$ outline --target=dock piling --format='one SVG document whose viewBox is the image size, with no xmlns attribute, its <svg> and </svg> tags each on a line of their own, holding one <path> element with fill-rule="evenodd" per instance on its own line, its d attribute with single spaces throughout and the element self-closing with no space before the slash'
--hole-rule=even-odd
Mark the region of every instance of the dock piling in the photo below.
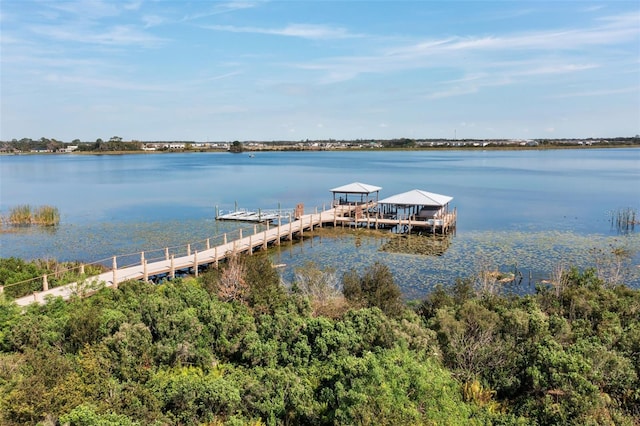
<svg viewBox="0 0 640 426">
<path fill-rule="evenodd" d="M 117 270 L 117 265 L 116 256 L 113 256 L 112 267 L 113 275 L 112 279 L 112 283 L 114 288 L 117 288 L 117 284 L 118 285 L 116 276 Z"/>
</svg>

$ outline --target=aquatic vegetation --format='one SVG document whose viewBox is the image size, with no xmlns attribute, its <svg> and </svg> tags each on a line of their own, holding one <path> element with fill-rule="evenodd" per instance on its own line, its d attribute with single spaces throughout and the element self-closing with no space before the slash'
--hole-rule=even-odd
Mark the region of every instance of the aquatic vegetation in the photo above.
<svg viewBox="0 0 640 426">
<path fill-rule="evenodd" d="M 11 208 L 8 216 L 5 221 L 11 225 L 36 225 L 51 226 L 59 224 L 60 220 L 60 215 L 58 209 L 52 206 L 46 205 L 33 208 L 29 205 L 22 205 Z"/>
<path fill-rule="evenodd" d="M 519 294 L 529 293 L 535 290 L 535 284 L 550 278 L 558 264 L 570 264 L 582 269 L 602 265 L 602 271 L 608 265 L 616 265 L 613 250 L 624 250 L 628 255 L 618 270 L 625 282 L 632 287 L 640 287 L 640 235 L 632 234 L 614 237 L 600 234 L 584 235 L 568 231 L 529 232 L 525 231 L 483 231 L 456 234 L 447 249 L 442 255 L 427 255 L 388 250 L 389 246 L 403 242 L 393 243 L 390 234 L 378 233 L 367 235 L 366 231 L 346 231 L 331 238 L 329 232 L 298 245 L 284 245 L 271 251 L 274 263 L 285 264 L 281 274 L 289 281 L 293 278 L 293 270 L 309 261 L 336 268 L 338 275 L 350 270 L 362 271 L 377 261 L 384 262 L 391 270 L 406 299 L 419 298 L 430 292 L 438 284 L 450 287 L 458 277 L 481 276 L 483 271 L 499 271 L 499 278 L 506 278 L 513 275 L 514 279 L 502 284 L 502 289 Z"/>
<path fill-rule="evenodd" d="M 635 209 L 628 207 L 627 208 L 623 208 L 610 212 L 610 221 L 612 229 L 616 229 L 619 233 L 627 233 L 635 231 L 635 225 L 640 225 L 640 216 Z"/>
<path fill-rule="evenodd" d="M 421 298 L 439 284 L 450 286 L 459 277 L 477 276 L 481 271 L 498 271 L 506 275 L 518 272 L 519 279 L 501 286 L 508 291 L 521 294 L 533 292 L 536 283 L 550 279 L 557 264 L 574 265 L 580 268 L 599 266 L 603 277 L 616 272 L 630 287 L 640 287 L 640 232 L 620 235 L 586 234 L 570 231 L 489 231 L 459 232 L 442 240 L 432 236 L 406 236 L 392 235 L 388 231 L 326 227 L 305 233 L 304 241 L 286 242 L 269 248 L 268 253 L 274 264 L 284 265 L 277 270 L 288 283 L 294 282 L 295 270 L 312 261 L 322 268 L 332 267 L 339 276 L 348 271 L 363 271 L 377 261 L 388 265 L 405 299 Z M 112 223 L 106 222 L 83 225 L 62 224 L 54 228 L 16 227 L 17 232 L 3 235 L 3 244 L 0 248 L 0 257 L 13 256 L 26 259 L 43 258 L 59 253 L 58 261 L 97 262 L 111 268 L 112 255 L 118 255 L 118 267 L 139 263 L 142 250 L 147 261 L 157 260 L 165 257 L 165 249 L 177 256 L 186 254 L 188 243 L 192 251 L 204 249 L 208 237 L 211 246 L 221 243 L 224 233 L 230 239 L 236 237 L 242 228 L 243 235 L 251 235 L 254 226 L 240 223 L 193 219 L 157 222 Z M 611 257 L 613 249 L 622 249 L 629 253 L 618 269 Z M 55 228 L 55 235 L 41 231 Z M 258 233 L 265 228 L 256 226 Z"/>
</svg>

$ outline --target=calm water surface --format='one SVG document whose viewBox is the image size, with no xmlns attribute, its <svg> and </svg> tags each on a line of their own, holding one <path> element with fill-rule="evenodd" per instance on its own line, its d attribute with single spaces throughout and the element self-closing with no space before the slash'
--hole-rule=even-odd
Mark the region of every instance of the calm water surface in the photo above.
<svg viewBox="0 0 640 426">
<path fill-rule="evenodd" d="M 263 152 L 251 158 L 246 154 L 210 153 L 185 153 L 141 155 L 30 155 L 0 157 L 0 214 L 6 214 L 10 208 L 21 204 L 57 206 L 61 213 L 61 224 L 54 230 L 13 228 L 0 234 L 0 256 L 93 261 L 120 254 L 186 244 L 226 232 L 243 225 L 214 221 L 216 207 L 227 211 L 237 207 L 253 209 L 291 208 L 303 202 L 308 212 L 331 202 L 330 188 L 356 181 L 381 186 L 381 198 L 416 188 L 452 196 L 458 211 L 458 231 L 440 257 L 382 251 L 387 238 L 347 235 L 336 238 L 314 238 L 304 243 L 271 251 L 275 262 L 288 265 L 282 269 L 285 279 L 291 279 L 293 269 L 310 261 L 342 271 L 350 268 L 363 269 L 377 259 L 389 265 L 408 297 L 421 296 L 437 283 L 449 284 L 455 276 L 465 276 L 488 266 L 507 271 L 516 268 L 541 280 L 560 262 L 588 266 L 594 261 L 594 250 L 604 250 L 611 245 L 626 247 L 635 254 L 629 268 L 631 285 L 640 285 L 638 254 L 640 247 L 638 231 L 622 236 L 611 225 L 611 213 L 623 208 L 640 209 L 640 149 L 613 149 L 498 151 L 346 152 Z"/>
</svg>

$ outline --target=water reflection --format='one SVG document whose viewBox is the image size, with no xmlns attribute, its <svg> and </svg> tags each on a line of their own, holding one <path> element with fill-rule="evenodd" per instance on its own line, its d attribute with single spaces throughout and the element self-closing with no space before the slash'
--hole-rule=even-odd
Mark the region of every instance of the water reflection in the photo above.
<svg viewBox="0 0 640 426">
<path fill-rule="evenodd" d="M 380 247 L 380 250 L 386 252 L 410 254 L 428 256 L 442 256 L 450 246 L 453 237 L 451 234 L 447 235 L 422 235 L 410 234 L 396 235 L 394 234 L 389 240 Z"/>
</svg>

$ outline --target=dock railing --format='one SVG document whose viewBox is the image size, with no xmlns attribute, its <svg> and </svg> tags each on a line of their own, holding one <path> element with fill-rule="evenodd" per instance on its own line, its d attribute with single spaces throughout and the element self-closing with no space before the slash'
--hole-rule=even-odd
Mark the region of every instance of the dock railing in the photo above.
<svg viewBox="0 0 640 426">
<path fill-rule="evenodd" d="M 292 211 L 287 210 L 287 216 L 280 215 L 275 218 L 273 224 L 267 222 L 238 227 L 231 231 L 189 243 L 116 255 L 90 262 L 76 262 L 71 266 L 33 278 L 0 286 L 0 292 L 9 300 L 21 301 L 20 305 L 42 301 L 46 294 L 61 295 L 65 296 L 78 291 L 84 286 L 97 288 L 102 280 L 104 285 L 122 282 L 121 271 L 129 268 L 142 267 L 146 269 L 147 264 L 162 262 L 173 262 L 175 258 L 194 257 L 194 265 L 198 264 L 197 254 L 233 243 L 233 250 L 252 250 L 259 245 L 266 245 L 266 231 L 275 228 L 283 228 L 282 235 L 300 234 L 305 227 L 318 225 L 314 222 L 322 221 L 322 214 L 316 206 L 313 213 L 309 213 L 310 221 L 301 220 L 298 228 L 290 226 L 296 220 Z M 77 288 L 64 293 L 53 291 L 55 288 L 73 285 Z M 217 253 L 211 264 L 225 258 L 228 253 Z M 323 204 L 321 212 L 327 211 Z M 185 269 L 179 264 L 176 268 Z M 133 275 L 138 279 L 140 273 Z M 248 242 L 240 243 L 248 238 Z M 207 259 L 200 259 L 203 263 Z"/>
</svg>

